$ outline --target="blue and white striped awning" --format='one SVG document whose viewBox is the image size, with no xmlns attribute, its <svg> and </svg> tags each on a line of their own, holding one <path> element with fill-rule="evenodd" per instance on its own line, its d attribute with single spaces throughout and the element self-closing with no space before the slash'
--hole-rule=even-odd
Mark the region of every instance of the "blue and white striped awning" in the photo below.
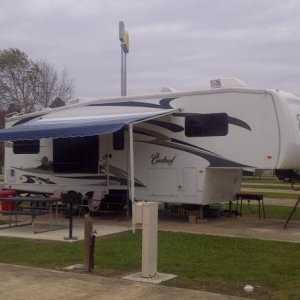
<svg viewBox="0 0 300 300">
<path fill-rule="evenodd" d="M 46 138 L 62 138 L 77 137 L 97 135 L 101 135 L 115 132 L 121 129 L 126 125 L 145 121 L 146 120 L 156 118 L 173 113 L 175 109 L 162 109 L 149 112 L 150 111 L 141 111 L 133 113 L 106 114 L 64 117 L 62 116 L 57 117 L 55 114 L 51 113 L 38 117 L 25 123 L 1 130 L 0 131 L 0 140 L 3 141 L 28 140 L 32 140 Z"/>
</svg>

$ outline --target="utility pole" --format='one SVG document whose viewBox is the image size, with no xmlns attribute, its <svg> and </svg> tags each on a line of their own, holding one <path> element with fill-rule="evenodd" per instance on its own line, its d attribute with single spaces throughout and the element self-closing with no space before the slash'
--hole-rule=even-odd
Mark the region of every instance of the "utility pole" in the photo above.
<svg viewBox="0 0 300 300">
<path fill-rule="evenodd" d="M 121 96 L 127 96 L 127 64 L 126 59 L 129 52 L 129 34 L 125 29 L 125 25 L 123 21 L 119 21 L 119 37 L 121 49 Z M 129 217 L 129 201 L 134 202 L 134 177 L 133 154 L 133 132 L 132 125 L 128 125 L 129 138 L 129 142 L 127 164 L 127 175 L 128 173 L 127 182 L 128 186 L 127 187 L 127 217 Z M 134 224 L 133 226 L 133 232 L 135 231 Z"/>
<path fill-rule="evenodd" d="M 127 31 L 125 29 L 125 25 L 123 21 L 119 21 L 119 39 L 121 43 L 120 45 L 121 47 L 121 96 L 126 96 L 127 94 L 127 66 L 126 57 L 129 52 L 129 35 Z"/>
</svg>

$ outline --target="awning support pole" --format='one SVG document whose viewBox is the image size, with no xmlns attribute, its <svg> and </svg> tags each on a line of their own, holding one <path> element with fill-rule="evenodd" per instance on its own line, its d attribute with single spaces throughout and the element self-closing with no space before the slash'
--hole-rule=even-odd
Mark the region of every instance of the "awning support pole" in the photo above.
<svg viewBox="0 0 300 300">
<path fill-rule="evenodd" d="M 130 174 L 130 195 L 132 208 L 135 200 L 135 195 L 134 168 L 134 154 L 133 135 L 133 125 L 131 124 L 129 124 L 129 152 Z M 135 226 L 136 225 L 132 224 L 132 232 L 135 233 Z"/>
</svg>

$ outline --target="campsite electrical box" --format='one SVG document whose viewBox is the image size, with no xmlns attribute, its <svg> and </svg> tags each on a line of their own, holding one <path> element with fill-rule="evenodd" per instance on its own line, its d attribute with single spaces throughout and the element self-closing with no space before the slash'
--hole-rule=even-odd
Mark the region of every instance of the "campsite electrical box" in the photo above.
<svg viewBox="0 0 300 300">
<path fill-rule="evenodd" d="M 138 203 L 133 203 L 132 210 L 132 223 L 136 225 L 137 224 L 142 224 L 143 222 L 143 202 L 136 202 Z"/>
</svg>

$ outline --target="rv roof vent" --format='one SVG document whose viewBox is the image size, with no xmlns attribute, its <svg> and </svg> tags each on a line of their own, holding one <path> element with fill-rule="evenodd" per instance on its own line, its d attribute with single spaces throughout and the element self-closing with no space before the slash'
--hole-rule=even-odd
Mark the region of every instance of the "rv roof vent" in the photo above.
<svg viewBox="0 0 300 300">
<path fill-rule="evenodd" d="M 94 100 L 94 98 L 86 97 L 81 97 L 77 98 L 74 98 L 67 101 L 67 105 L 70 106 L 68 105 L 73 105 L 86 102 L 89 101 Z"/>
<path fill-rule="evenodd" d="M 238 88 L 243 87 L 247 87 L 247 84 L 241 80 L 240 79 L 232 78 L 223 78 L 219 79 L 215 79 L 210 81 L 211 85 L 211 88 L 227 88 L 234 87 Z"/>
<path fill-rule="evenodd" d="M 178 91 L 174 88 L 170 87 L 162 87 L 161 92 L 164 93 L 172 92 L 176 92 Z"/>
</svg>

